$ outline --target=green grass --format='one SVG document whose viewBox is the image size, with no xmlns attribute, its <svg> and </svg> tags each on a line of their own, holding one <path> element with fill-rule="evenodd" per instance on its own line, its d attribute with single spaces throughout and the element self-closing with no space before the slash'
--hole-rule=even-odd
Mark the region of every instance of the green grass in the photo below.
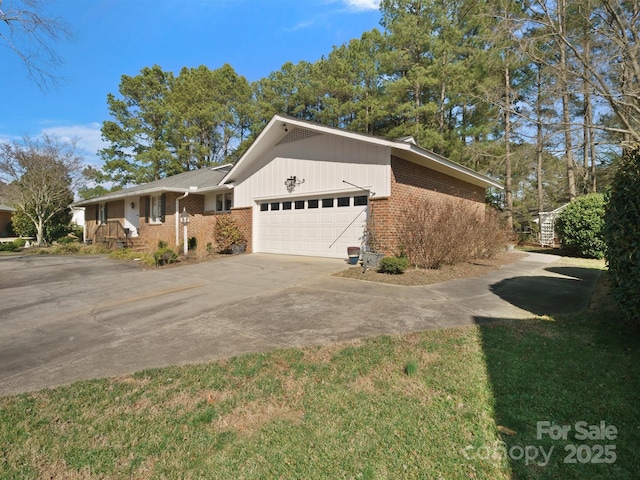
<svg viewBox="0 0 640 480">
<path fill-rule="evenodd" d="M 640 380 L 640 349 L 638 334 L 619 320 L 615 309 L 601 292 L 594 299 L 595 308 L 577 316 L 523 320 L 498 320 L 488 325 L 381 337 L 347 343 L 242 356 L 210 364 L 143 371 L 130 376 L 81 382 L 70 386 L 0 399 L 0 478 L 314 478 L 424 478 L 428 479 L 589 478 L 634 478 L 639 470 L 640 414 L 635 406 Z M 613 464 L 564 464 L 567 443 L 594 445 L 597 441 L 536 439 L 536 423 L 543 420 L 570 426 L 581 420 L 595 425 L 602 420 L 617 427 L 619 433 L 615 442 L 617 459 Z M 494 459 L 478 452 L 499 453 L 502 440 L 508 448 L 531 446 L 555 447 L 550 463 L 544 467 L 496 454 Z M 404 371 L 410 362 L 416 366 L 409 376 Z"/>
</svg>

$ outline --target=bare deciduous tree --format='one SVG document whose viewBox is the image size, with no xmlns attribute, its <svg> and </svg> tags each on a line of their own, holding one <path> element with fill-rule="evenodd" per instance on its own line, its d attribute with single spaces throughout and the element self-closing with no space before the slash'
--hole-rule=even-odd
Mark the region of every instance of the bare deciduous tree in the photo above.
<svg viewBox="0 0 640 480">
<path fill-rule="evenodd" d="M 61 59 L 52 46 L 54 42 L 64 38 L 70 38 L 71 34 L 67 24 L 59 18 L 48 17 L 41 14 L 43 3 L 39 0 L 0 0 L 0 43 L 14 52 L 24 64 L 30 77 L 43 91 L 56 84 L 62 79 L 53 73 L 56 67 L 62 63 Z"/>
<path fill-rule="evenodd" d="M 36 229 L 36 239 L 38 246 L 43 243 L 45 225 L 57 214 L 68 208 L 73 199 L 73 193 L 83 179 L 81 158 L 77 155 L 75 142 L 63 142 L 56 138 L 45 136 L 40 142 L 25 138 L 22 143 L 0 143 L 0 182 L 6 182 L 5 194 L 9 204 L 28 217 L 33 223 Z"/>
<path fill-rule="evenodd" d="M 558 3 L 536 0 L 532 4 L 539 15 L 532 17 L 543 31 L 555 36 L 559 40 L 557 48 L 571 56 L 571 61 L 565 66 L 574 68 L 568 74 L 580 79 L 589 86 L 593 94 L 609 106 L 617 121 L 615 125 L 596 126 L 610 132 L 620 134 L 627 146 L 640 141 L 640 2 L 636 1 L 629 2 L 622 0 L 601 0 L 585 3 L 582 8 L 573 10 L 572 15 L 580 16 L 579 21 L 582 29 L 590 34 L 589 41 L 585 43 L 585 38 L 576 38 L 566 29 L 562 18 L 557 15 L 552 7 Z M 597 46 L 597 54 L 591 50 Z"/>
</svg>

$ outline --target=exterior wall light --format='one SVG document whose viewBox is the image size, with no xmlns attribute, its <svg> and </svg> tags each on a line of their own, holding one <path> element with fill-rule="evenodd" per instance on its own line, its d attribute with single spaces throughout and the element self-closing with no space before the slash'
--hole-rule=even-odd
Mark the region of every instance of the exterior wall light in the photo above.
<svg viewBox="0 0 640 480">
<path fill-rule="evenodd" d="M 305 180 L 303 179 L 299 179 L 295 176 L 292 176 L 287 179 L 286 179 L 284 183 L 289 193 L 293 192 L 295 188 L 305 182 Z"/>
</svg>

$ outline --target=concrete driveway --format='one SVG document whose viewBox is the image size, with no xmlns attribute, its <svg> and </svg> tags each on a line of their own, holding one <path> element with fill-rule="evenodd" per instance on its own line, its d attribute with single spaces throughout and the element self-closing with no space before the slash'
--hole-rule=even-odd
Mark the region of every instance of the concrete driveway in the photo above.
<svg viewBox="0 0 640 480">
<path fill-rule="evenodd" d="M 40 256 L 0 257 L 0 396 L 70 383 L 77 380 L 124 374 L 141 369 L 186 363 L 204 362 L 245 353 L 347 340 L 356 338 L 486 322 L 499 318 L 525 318 L 537 314 L 567 313 L 586 309 L 600 271 L 558 265 L 554 256 L 536 254 L 485 276 L 423 287 L 401 287 L 334 277 L 330 274 L 348 267 L 342 260 L 289 256 L 252 254 L 193 265 L 146 270 L 130 264 L 111 261 L 103 257 L 80 257 Z"/>
</svg>

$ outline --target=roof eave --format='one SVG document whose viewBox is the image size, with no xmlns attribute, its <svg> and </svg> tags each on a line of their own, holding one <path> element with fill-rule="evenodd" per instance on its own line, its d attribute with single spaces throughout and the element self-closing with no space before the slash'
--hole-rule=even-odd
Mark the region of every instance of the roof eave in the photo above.
<svg viewBox="0 0 640 480">
<path fill-rule="evenodd" d="M 155 193 L 180 193 L 201 194 L 208 193 L 219 190 L 227 190 L 233 188 L 234 184 L 226 184 L 224 185 L 216 185 L 202 188 L 168 187 L 159 187 L 130 191 L 123 190 L 106 195 L 72 203 L 71 207 L 88 205 L 105 202 L 117 200 L 129 197 L 149 195 Z"/>
<path fill-rule="evenodd" d="M 438 166 L 441 166 L 443 170 L 451 171 L 455 172 L 453 176 L 460 179 L 469 181 L 474 184 L 487 188 L 491 187 L 503 190 L 505 186 L 485 175 L 479 173 L 469 168 L 451 161 L 440 155 L 422 148 L 413 144 L 401 142 L 394 142 L 391 148 L 401 151 L 408 151 L 421 157 Z"/>
</svg>

